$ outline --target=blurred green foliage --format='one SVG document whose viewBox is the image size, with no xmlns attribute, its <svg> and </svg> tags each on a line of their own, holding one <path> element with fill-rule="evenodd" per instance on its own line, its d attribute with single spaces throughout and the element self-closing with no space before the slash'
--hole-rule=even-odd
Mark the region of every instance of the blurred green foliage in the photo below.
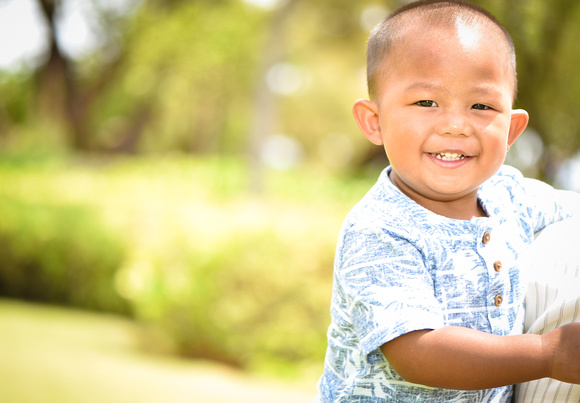
<svg viewBox="0 0 580 403">
<path fill-rule="evenodd" d="M 112 284 L 113 275 L 124 258 L 124 248 L 112 232 L 106 230 L 92 212 L 81 206 L 71 206 L 53 205 L 49 203 L 29 203 L 3 196 L 0 200 L 0 262 L 0 295 L 55 304 L 68 305 L 97 310 L 122 313 L 127 312 L 128 306 L 113 289 Z"/>
<path fill-rule="evenodd" d="M 183 356 L 212 359 L 248 369 L 288 374 L 321 364 L 325 349 L 335 239 L 343 217 L 353 203 L 362 196 L 373 180 L 372 176 L 337 176 L 321 169 L 289 172 L 268 171 L 264 194 L 257 198 L 246 192 L 247 165 L 240 160 L 215 158 L 194 159 L 174 156 L 169 158 L 93 160 L 92 164 L 52 160 L 23 164 L 19 161 L 0 164 L 0 209 L 0 293 L 4 295 L 128 314 L 151 329 L 150 348 L 177 353 Z"/>
<path fill-rule="evenodd" d="M 48 198 L 40 185 L 57 185 L 52 174 L 60 172 L 53 155 L 42 162 L 41 154 L 31 154 L 26 157 L 21 154 L 4 156 L 0 165 L 0 244 L 0 295 L 54 304 L 75 306 L 88 309 L 120 313 L 128 313 L 129 306 L 115 291 L 112 284 L 115 272 L 125 259 L 126 251 L 123 239 L 104 225 L 97 211 L 74 201 L 62 203 L 61 196 L 75 194 L 75 183 L 51 189 L 59 198 Z"/>
<path fill-rule="evenodd" d="M 100 107 L 96 109 L 95 123 L 96 129 L 93 146 L 98 149 L 115 149 L 141 109 L 146 111 L 148 124 L 141 134 L 135 151 L 156 153 L 174 150 L 193 151 L 232 152 L 239 148 L 240 134 L 244 129 L 248 106 L 245 101 L 251 88 L 259 45 L 263 36 L 260 27 L 264 22 L 264 15 L 257 13 L 241 2 L 180 2 L 176 7 L 163 8 L 146 2 L 135 16 L 127 31 L 128 52 L 124 57 L 117 85 L 110 86 L 100 101 Z"/>
</svg>

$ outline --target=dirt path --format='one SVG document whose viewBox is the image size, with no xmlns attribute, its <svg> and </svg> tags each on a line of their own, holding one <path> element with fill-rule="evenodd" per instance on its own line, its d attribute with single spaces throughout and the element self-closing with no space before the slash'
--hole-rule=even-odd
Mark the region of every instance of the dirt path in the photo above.
<svg viewBox="0 0 580 403">
<path fill-rule="evenodd" d="M 118 318 L 0 300 L 0 378 L 3 386 L 0 390 L 0 403 L 44 403 L 48 402 L 71 403 L 177 403 L 185 402 L 214 403 L 312 403 L 315 388 L 315 380 L 299 383 L 291 383 L 261 379 L 218 365 L 201 362 L 194 362 L 144 354 L 137 349 L 134 324 Z"/>
</svg>

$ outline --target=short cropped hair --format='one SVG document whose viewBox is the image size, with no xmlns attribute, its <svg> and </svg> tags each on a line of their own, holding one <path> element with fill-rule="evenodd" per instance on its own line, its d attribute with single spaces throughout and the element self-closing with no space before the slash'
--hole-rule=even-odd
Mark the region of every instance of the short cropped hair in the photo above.
<svg viewBox="0 0 580 403">
<path fill-rule="evenodd" d="M 414 15 L 423 19 L 431 27 L 443 25 L 449 27 L 454 26 L 455 21 L 459 18 L 472 26 L 481 25 L 498 28 L 505 38 L 507 58 L 507 67 L 513 71 L 514 81 L 514 100 L 517 92 L 517 81 L 515 47 L 510 34 L 500 22 L 490 13 L 482 8 L 463 0 L 421 0 L 409 4 L 400 8 L 388 16 L 374 28 L 369 37 L 367 45 L 367 81 L 369 96 L 372 101 L 376 98 L 380 80 L 382 76 L 382 69 L 389 55 L 395 47 L 397 40 L 408 25 Z"/>
</svg>

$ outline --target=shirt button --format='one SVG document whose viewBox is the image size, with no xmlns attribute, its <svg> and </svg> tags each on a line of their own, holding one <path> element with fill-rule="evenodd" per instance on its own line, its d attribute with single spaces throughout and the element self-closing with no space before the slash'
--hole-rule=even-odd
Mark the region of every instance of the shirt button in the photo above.
<svg viewBox="0 0 580 403">
<path fill-rule="evenodd" d="M 485 232 L 483 235 L 482 239 L 482 243 L 484 244 L 488 244 L 490 242 L 491 236 L 489 232 Z"/>
<path fill-rule="evenodd" d="M 494 301 L 495 306 L 497 307 L 501 306 L 501 305 L 503 301 L 503 297 L 499 294 L 495 296 Z"/>
<path fill-rule="evenodd" d="M 501 261 L 498 261 L 494 262 L 494 269 L 497 273 L 498 272 L 502 269 L 502 265 Z"/>
</svg>

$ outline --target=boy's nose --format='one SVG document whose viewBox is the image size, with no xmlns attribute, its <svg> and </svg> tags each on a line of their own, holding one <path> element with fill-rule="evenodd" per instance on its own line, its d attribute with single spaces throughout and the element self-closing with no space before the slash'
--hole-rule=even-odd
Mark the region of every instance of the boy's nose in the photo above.
<svg viewBox="0 0 580 403">
<path fill-rule="evenodd" d="M 468 117 L 465 113 L 459 112 L 446 112 L 441 118 L 439 124 L 438 133 L 442 135 L 459 136 L 472 136 L 473 130 Z"/>
</svg>

